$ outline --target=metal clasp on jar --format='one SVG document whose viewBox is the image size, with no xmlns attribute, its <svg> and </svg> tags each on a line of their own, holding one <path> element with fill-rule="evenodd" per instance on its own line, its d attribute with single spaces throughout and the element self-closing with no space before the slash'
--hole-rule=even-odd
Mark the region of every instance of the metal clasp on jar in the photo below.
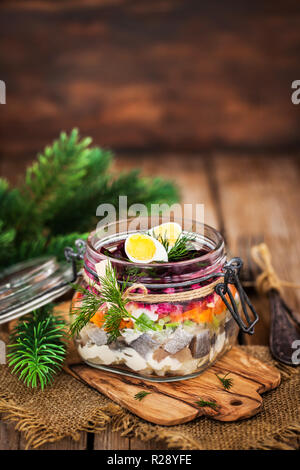
<svg viewBox="0 0 300 470">
<path fill-rule="evenodd" d="M 65 257 L 68 262 L 72 261 L 73 279 L 71 282 L 75 282 L 78 276 L 77 267 L 76 261 L 80 261 L 83 260 L 86 247 L 86 243 L 85 241 L 81 239 L 77 239 L 75 242 L 75 246 L 78 250 L 76 251 L 71 247 L 65 247 L 64 252 Z"/>
<path fill-rule="evenodd" d="M 242 331 L 252 335 L 254 332 L 254 325 L 258 322 L 259 318 L 257 313 L 241 284 L 239 278 L 239 273 L 243 265 L 242 259 L 235 257 L 225 264 L 223 268 L 224 278 L 224 282 L 220 283 L 215 286 L 215 291 L 221 298 L 234 319 Z M 228 287 L 229 284 L 233 285 L 237 290 L 245 320 L 241 316 L 237 304 L 231 291 Z M 229 298 L 225 298 L 227 294 Z"/>
</svg>

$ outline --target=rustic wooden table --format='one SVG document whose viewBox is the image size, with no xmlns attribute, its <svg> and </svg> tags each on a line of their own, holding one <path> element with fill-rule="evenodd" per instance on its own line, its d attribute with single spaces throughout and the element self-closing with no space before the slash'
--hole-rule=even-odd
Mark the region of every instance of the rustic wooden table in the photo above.
<svg viewBox="0 0 300 470">
<path fill-rule="evenodd" d="M 119 157 L 114 165 L 116 171 L 139 167 L 145 175 L 154 176 L 159 175 L 175 180 L 181 189 L 182 202 L 192 204 L 205 203 L 205 222 L 221 230 L 232 255 L 247 255 L 247 243 L 264 239 L 269 246 L 273 256 L 274 266 L 282 278 L 291 281 L 299 280 L 300 256 L 300 229 L 299 218 L 300 196 L 299 186 L 300 180 L 300 162 L 299 155 L 282 154 L 276 156 L 261 154 L 215 154 L 190 156 L 172 153 L 159 156 L 150 154 L 136 157 Z M 136 439 L 127 439 L 109 430 L 99 435 L 83 433 L 78 443 L 68 439 L 42 447 L 44 449 L 161 449 L 165 447 L 151 442 L 146 444 Z M 260 314 L 260 320 L 254 336 L 245 338 L 247 344 L 267 344 L 269 331 L 269 310 L 267 300 L 258 297 L 254 292 L 250 294 Z M 0 421 L 0 449 L 23 449 L 25 445 L 22 435 L 14 430 L 14 425 Z M 300 299 L 299 292 L 291 290 L 285 293 L 286 301 L 299 312 Z"/>
</svg>

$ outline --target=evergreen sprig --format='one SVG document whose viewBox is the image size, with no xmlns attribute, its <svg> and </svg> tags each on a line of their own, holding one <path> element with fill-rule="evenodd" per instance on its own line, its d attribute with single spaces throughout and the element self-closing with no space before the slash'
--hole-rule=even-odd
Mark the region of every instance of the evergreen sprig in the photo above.
<svg viewBox="0 0 300 470">
<path fill-rule="evenodd" d="M 115 270 L 110 263 L 106 266 L 106 271 L 105 276 L 99 278 L 101 286 L 101 292 L 96 293 L 92 290 L 93 286 L 91 285 L 89 290 L 80 286 L 73 287 L 84 296 L 80 299 L 80 305 L 74 305 L 71 314 L 75 318 L 70 327 L 70 334 L 73 336 L 79 333 L 82 328 L 86 325 L 100 308 L 108 305 L 107 311 L 104 315 L 104 319 L 103 328 L 108 332 L 110 341 L 114 340 L 120 336 L 120 324 L 123 319 L 133 319 L 138 327 L 145 332 L 150 329 L 155 330 L 154 322 L 150 320 L 147 316 L 143 314 L 136 318 L 126 310 L 126 304 L 130 301 L 122 296 L 127 287 L 126 281 L 119 287 Z"/>
<path fill-rule="evenodd" d="M 48 385 L 53 382 L 54 377 L 62 367 L 65 357 L 66 352 L 65 337 L 65 323 L 60 317 L 53 314 L 53 307 L 50 305 L 33 312 L 21 318 L 15 327 L 10 337 L 8 360 L 8 365 L 12 368 L 12 372 L 18 375 L 19 379 L 23 381 L 28 387 L 34 388 L 40 386 L 42 390 Z"/>
<path fill-rule="evenodd" d="M 146 396 L 150 394 L 152 392 L 143 391 L 142 391 L 138 392 L 138 393 L 134 395 L 134 398 L 139 401 L 140 401 Z"/>
<path fill-rule="evenodd" d="M 63 246 L 72 245 L 76 237 L 86 238 L 86 233 L 93 229 L 100 220 L 96 216 L 96 208 L 103 202 L 112 204 L 117 208 L 119 195 L 128 195 L 128 205 L 135 203 L 143 203 L 147 205 L 164 202 L 171 203 L 178 201 L 178 192 L 172 183 L 156 178 L 141 178 L 137 169 L 114 177 L 109 170 L 113 159 L 112 153 L 107 150 L 91 146 L 92 138 L 80 138 L 78 131 L 74 128 L 69 135 L 63 132 L 56 141 L 42 152 L 32 166 L 27 169 L 25 177 L 16 188 L 11 188 L 5 179 L 0 178 L 0 269 L 19 261 L 41 255 L 55 255 L 60 259 L 64 259 Z"/>
<path fill-rule="evenodd" d="M 76 336 L 80 331 L 91 319 L 100 308 L 103 304 L 102 298 L 96 294 L 91 290 L 89 290 L 79 285 L 75 284 L 74 283 L 73 287 L 76 291 L 82 294 L 83 296 L 79 301 L 75 301 L 71 311 L 71 318 L 74 318 L 69 328 L 70 336 Z M 80 301 L 80 305 L 76 304 Z"/>
<path fill-rule="evenodd" d="M 219 406 L 216 402 L 208 401 L 201 399 L 199 399 L 199 400 L 195 402 L 199 407 L 209 407 L 215 410 L 219 408 Z"/>
<path fill-rule="evenodd" d="M 227 378 L 230 372 L 228 372 L 222 377 L 220 377 L 217 373 L 216 375 L 219 380 L 222 384 L 225 390 L 229 390 L 233 385 L 233 379 L 231 378 Z"/>
</svg>

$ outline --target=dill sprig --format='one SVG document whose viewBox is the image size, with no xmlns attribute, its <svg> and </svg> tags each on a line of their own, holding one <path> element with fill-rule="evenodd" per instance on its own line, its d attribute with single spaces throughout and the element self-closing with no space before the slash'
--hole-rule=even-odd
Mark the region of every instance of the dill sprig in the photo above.
<svg viewBox="0 0 300 470">
<path fill-rule="evenodd" d="M 233 379 L 231 378 L 227 378 L 230 372 L 227 373 L 223 376 L 225 377 L 221 377 L 217 374 L 215 374 L 222 384 L 224 388 L 224 389 L 229 390 L 233 385 Z"/>
<path fill-rule="evenodd" d="M 209 407 L 215 410 L 220 406 L 215 402 L 206 401 L 202 399 L 199 399 L 199 400 L 195 402 L 198 406 L 203 407 Z"/>
<path fill-rule="evenodd" d="M 146 396 L 152 392 L 141 391 L 136 394 L 134 396 L 135 399 L 140 401 Z"/>
<path fill-rule="evenodd" d="M 156 235 L 154 231 L 150 232 L 148 232 L 149 235 L 157 239 L 164 247 L 167 252 L 169 251 L 169 240 L 167 236 L 167 231 L 163 234 L 165 235 L 160 234 Z"/>
<path fill-rule="evenodd" d="M 55 375 L 61 370 L 65 357 L 66 352 L 65 335 L 65 323 L 62 318 L 53 314 L 53 308 L 51 305 L 39 309 L 28 314 L 20 319 L 14 329 L 10 337 L 11 344 L 7 345 L 11 352 L 7 355 L 8 359 L 8 364 L 12 369 L 12 373 L 17 374 L 19 378 L 29 387 L 35 388 L 39 386 L 43 389 L 48 385 L 53 382 Z"/>
<path fill-rule="evenodd" d="M 186 233 L 188 234 L 182 234 L 176 241 L 174 245 L 170 250 L 168 253 L 168 261 L 179 261 L 185 258 L 188 254 L 191 249 L 191 244 L 195 239 L 195 235 L 190 233 Z"/>
<path fill-rule="evenodd" d="M 79 301 L 81 306 L 74 304 L 71 311 L 71 316 L 75 317 L 74 321 L 71 324 L 69 330 L 71 336 L 75 336 L 91 319 L 100 308 L 103 304 L 102 298 L 97 295 L 93 292 L 79 285 L 73 283 L 72 287 L 77 291 L 84 295 Z"/>
<path fill-rule="evenodd" d="M 156 236 L 153 232 L 154 239 L 155 238 L 163 245 L 166 250 L 168 254 L 168 261 L 179 261 L 183 259 L 188 255 L 191 248 L 191 244 L 195 239 L 195 234 L 192 233 L 182 234 L 178 237 L 174 245 L 170 249 L 169 241 L 166 233 L 163 235 L 160 234 Z"/>
<path fill-rule="evenodd" d="M 123 319 L 133 319 L 138 327 L 144 330 L 150 329 L 155 330 L 154 322 L 145 315 L 136 318 L 126 310 L 126 305 L 130 300 L 123 297 L 124 292 L 127 288 L 128 280 L 124 281 L 121 288 L 118 283 L 115 268 L 114 270 L 109 262 L 106 268 L 105 276 L 99 278 L 101 288 L 101 292 L 95 293 L 91 290 L 86 289 L 80 286 L 75 286 L 76 290 L 83 294 L 83 298 L 80 300 L 81 305 L 73 307 L 72 312 L 76 317 L 70 327 L 70 332 L 72 336 L 78 333 L 91 319 L 100 308 L 106 305 L 108 309 L 104 316 L 103 328 L 108 332 L 110 342 L 120 336 L 120 324 Z"/>
</svg>

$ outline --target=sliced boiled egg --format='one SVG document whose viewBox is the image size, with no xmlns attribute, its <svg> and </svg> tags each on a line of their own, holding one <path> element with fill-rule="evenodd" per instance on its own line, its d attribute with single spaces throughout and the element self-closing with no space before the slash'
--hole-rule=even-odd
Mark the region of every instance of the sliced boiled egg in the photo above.
<svg viewBox="0 0 300 470">
<path fill-rule="evenodd" d="M 175 244 L 177 240 L 181 235 L 182 234 L 182 230 L 181 226 L 177 223 L 173 222 L 167 222 L 155 227 L 151 229 L 151 233 L 156 239 L 161 240 L 166 240 L 168 243 L 168 249 L 172 248 Z"/>
<path fill-rule="evenodd" d="M 128 236 L 125 242 L 125 250 L 126 254 L 130 260 L 136 263 L 149 263 L 153 261 L 159 261 L 168 262 L 168 257 L 167 252 L 163 245 L 156 239 L 146 234 L 140 233 L 136 233 Z"/>
</svg>

